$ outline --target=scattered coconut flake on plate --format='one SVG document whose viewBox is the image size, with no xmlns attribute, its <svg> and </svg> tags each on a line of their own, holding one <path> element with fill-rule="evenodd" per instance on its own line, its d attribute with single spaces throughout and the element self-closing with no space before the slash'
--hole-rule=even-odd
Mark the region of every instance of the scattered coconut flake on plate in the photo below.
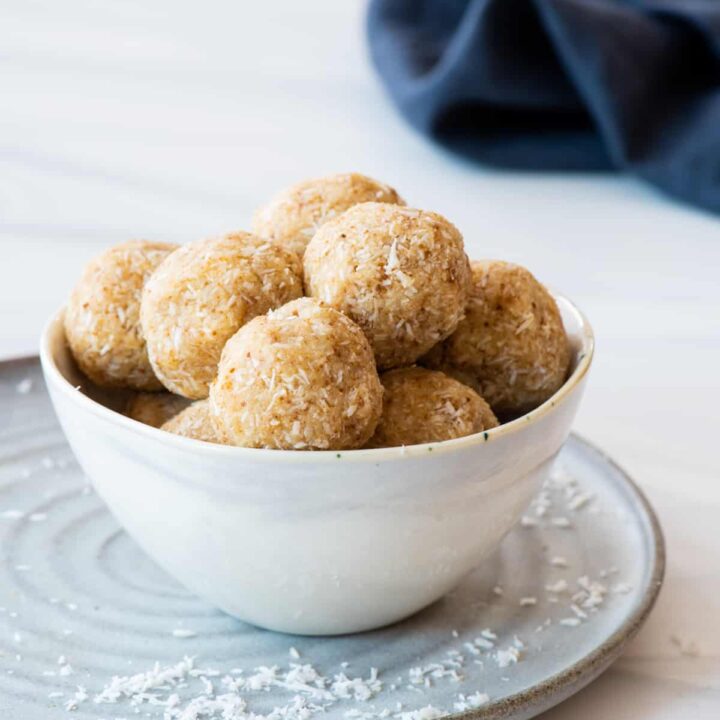
<svg viewBox="0 0 720 720">
<path fill-rule="evenodd" d="M 461 712 L 477 708 L 489 702 L 490 699 L 488 694 L 479 691 L 467 696 L 461 693 L 458 696 L 458 701 L 454 703 L 454 711 Z"/>
<path fill-rule="evenodd" d="M 174 628 L 171 633 L 174 637 L 182 639 L 195 637 L 197 634 L 196 632 L 190 629 L 182 628 Z"/>
<path fill-rule="evenodd" d="M 73 711 L 78 709 L 81 704 L 87 700 L 89 696 L 85 688 L 81 686 L 78 686 L 73 698 L 72 698 L 65 703 L 65 709 L 68 711 Z"/>
<path fill-rule="evenodd" d="M 575 627 L 581 625 L 581 620 L 576 617 L 568 617 L 566 618 L 562 618 L 559 622 L 560 625 L 567 626 Z"/>
<path fill-rule="evenodd" d="M 33 386 L 33 379 L 29 377 L 20 381 L 16 386 L 16 392 L 19 394 L 28 394 Z"/>
<path fill-rule="evenodd" d="M 505 668 L 520 661 L 522 658 L 522 653 L 520 649 L 514 646 L 510 646 L 505 649 L 499 649 L 496 651 L 495 658 L 498 667 Z"/>
<path fill-rule="evenodd" d="M 400 720 L 435 720 L 446 714 L 437 708 L 430 705 L 424 707 L 416 710 L 398 713 L 396 716 Z"/>
<path fill-rule="evenodd" d="M 599 607 L 604 601 L 607 591 L 607 587 L 603 584 L 597 581 L 592 580 L 585 575 L 578 578 L 577 583 L 580 589 L 573 597 L 573 601 L 579 604 L 584 608 L 593 610 Z"/>
<path fill-rule="evenodd" d="M 576 511 L 580 509 L 586 505 L 591 501 L 592 497 L 591 495 L 584 493 L 579 493 L 566 502 L 567 506 L 570 510 Z"/>
<path fill-rule="evenodd" d="M 533 501 L 531 506 L 534 510 L 537 517 L 544 517 L 551 507 L 551 500 L 549 492 L 543 488 Z"/>
<path fill-rule="evenodd" d="M 139 705 L 146 701 L 149 696 L 156 697 L 154 690 L 176 687 L 180 682 L 188 680 L 188 673 L 194 666 L 194 658 L 186 657 L 181 661 L 174 665 L 162 667 L 157 662 L 150 671 L 130 676 L 115 676 L 93 699 L 96 704 L 113 704 L 124 698 L 132 700 L 134 705 Z M 175 695 L 171 693 L 170 698 Z"/>
<path fill-rule="evenodd" d="M 487 638 L 487 637 L 482 636 L 476 638 L 473 642 L 476 647 L 482 649 L 487 650 L 491 649 L 495 647 L 494 641 Z"/>
<path fill-rule="evenodd" d="M 59 657 L 57 663 L 60 667 L 57 674 L 62 677 L 66 677 L 74 674 L 73 668 L 68 662 L 64 655 Z"/>
<path fill-rule="evenodd" d="M 559 594 L 567 592 L 569 586 L 566 580 L 560 579 L 555 582 L 546 584 L 545 588 L 549 593 Z"/>
<path fill-rule="evenodd" d="M 246 676 L 241 669 L 220 678 L 218 691 L 210 678 L 222 675 L 218 670 L 196 667 L 194 658 L 186 657 L 181 662 L 163 668 L 158 662 L 150 671 L 126 677 L 115 676 L 93 699 L 96 704 L 113 704 L 125 700 L 138 712 L 143 703 L 164 707 L 164 717 L 168 720 L 213 717 L 243 720 L 307 720 L 313 715 L 324 711 L 331 705 L 344 700 L 369 701 L 383 688 L 377 670 L 373 668 L 367 678 L 355 677 L 351 678 L 342 673 L 331 676 L 323 676 L 310 664 L 291 664 L 289 669 L 283 670 L 276 666 L 256 668 L 252 674 Z M 239 694 L 267 691 L 272 687 L 289 690 L 293 695 L 287 703 L 276 707 L 266 716 L 248 709 L 249 696 Z M 199 692 L 189 699 L 182 699 L 178 690 L 191 687 L 192 681 L 200 684 Z M 372 715 L 380 718 L 389 716 L 389 710 Z M 420 716 L 426 717 L 420 709 Z"/>
</svg>

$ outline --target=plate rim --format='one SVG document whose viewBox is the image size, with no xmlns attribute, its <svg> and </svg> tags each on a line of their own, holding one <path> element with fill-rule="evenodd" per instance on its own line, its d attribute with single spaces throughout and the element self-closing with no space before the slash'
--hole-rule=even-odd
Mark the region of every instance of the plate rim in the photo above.
<svg viewBox="0 0 720 720">
<path fill-rule="evenodd" d="M 648 579 L 639 601 L 632 611 L 626 616 L 618 628 L 587 654 L 553 675 L 518 692 L 475 708 L 460 712 L 444 714 L 442 720 L 493 720 L 520 716 L 528 718 L 552 708 L 581 690 L 600 675 L 621 653 L 627 643 L 633 639 L 645 622 L 656 602 L 664 580 L 666 568 L 666 543 L 659 519 L 647 496 L 628 472 L 603 450 L 580 434 L 571 431 L 569 438 L 613 470 L 630 494 L 635 508 L 645 520 L 649 531 L 646 535 L 652 554 Z M 0 359 L 0 370 L 12 366 L 40 365 L 39 355 L 24 355 Z"/>
</svg>

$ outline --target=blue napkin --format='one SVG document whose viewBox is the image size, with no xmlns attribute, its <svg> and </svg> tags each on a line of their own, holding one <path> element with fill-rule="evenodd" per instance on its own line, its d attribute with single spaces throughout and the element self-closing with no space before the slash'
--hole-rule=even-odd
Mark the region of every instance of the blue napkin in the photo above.
<svg viewBox="0 0 720 720">
<path fill-rule="evenodd" d="M 514 169 L 583 170 L 623 169 L 640 176 L 675 197 L 720 212 L 720 0 L 401 0 L 370 0 L 368 30 L 372 58 L 393 100 L 414 127 L 454 151 L 492 165 Z"/>
</svg>

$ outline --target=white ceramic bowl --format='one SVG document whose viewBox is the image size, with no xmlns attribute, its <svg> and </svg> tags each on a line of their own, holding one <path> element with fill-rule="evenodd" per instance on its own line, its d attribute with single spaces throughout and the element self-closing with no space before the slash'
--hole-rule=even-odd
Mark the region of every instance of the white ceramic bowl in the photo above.
<svg viewBox="0 0 720 720">
<path fill-rule="evenodd" d="M 130 419 L 113 410 L 77 389 L 88 384 L 77 372 L 65 342 L 61 312 L 52 319 L 43 334 L 41 352 L 43 370 L 55 410 L 78 461 L 120 523 L 157 562 L 190 589 L 233 616 L 265 628 L 297 634 L 340 634 L 375 628 L 406 617 L 443 596 L 492 551 L 523 513 L 569 433 L 593 354 L 593 333 L 581 313 L 567 299 L 557 297 L 573 349 L 572 375 L 555 396 L 531 413 L 493 430 L 450 441 L 399 448 L 331 452 L 301 452 L 240 448 L 209 444 L 166 433 Z"/>
</svg>

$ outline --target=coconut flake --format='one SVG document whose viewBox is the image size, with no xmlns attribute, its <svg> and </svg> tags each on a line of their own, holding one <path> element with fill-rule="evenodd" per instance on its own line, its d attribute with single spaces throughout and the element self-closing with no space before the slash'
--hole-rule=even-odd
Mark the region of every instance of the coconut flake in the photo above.
<svg viewBox="0 0 720 720">
<path fill-rule="evenodd" d="M 182 628 L 176 628 L 172 630 L 172 635 L 177 638 L 181 638 L 182 639 L 195 637 L 197 634 L 196 632 L 190 629 Z"/>
<path fill-rule="evenodd" d="M 32 388 L 33 384 L 33 379 L 29 377 L 20 381 L 16 386 L 16 392 L 19 394 L 28 394 Z"/>
</svg>

